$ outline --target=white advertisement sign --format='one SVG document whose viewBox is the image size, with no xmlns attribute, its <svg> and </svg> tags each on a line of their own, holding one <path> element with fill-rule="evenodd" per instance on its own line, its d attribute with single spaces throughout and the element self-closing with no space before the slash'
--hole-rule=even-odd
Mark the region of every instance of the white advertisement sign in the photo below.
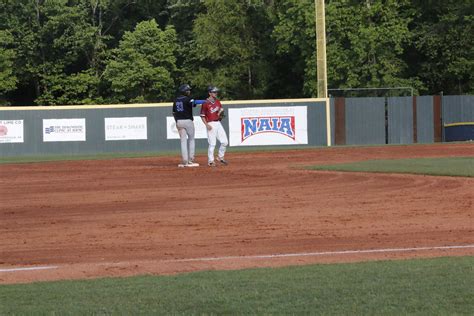
<svg viewBox="0 0 474 316">
<path fill-rule="evenodd" d="M 43 119 L 43 142 L 58 142 L 81 141 L 86 141 L 86 120 L 83 118 L 79 119 Z"/>
<path fill-rule="evenodd" d="M 24 127 L 23 120 L 0 120 L 0 143 L 24 143 Z"/>
<path fill-rule="evenodd" d="M 195 135 L 195 139 L 207 139 L 207 132 L 206 127 L 199 116 L 194 116 Z M 178 139 L 180 138 L 176 127 L 176 123 L 173 117 L 167 117 L 167 139 Z"/>
<path fill-rule="evenodd" d="M 119 118 L 104 118 L 105 134 L 105 141 L 126 140 L 147 140 L 147 117 L 121 117 Z"/>
<path fill-rule="evenodd" d="M 257 107 L 234 109 L 229 109 L 229 135 L 230 146 L 250 146 L 273 145 L 291 145 L 308 144 L 307 113 L 307 106 L 296 106 L 294 107 Z"/>
</svg>

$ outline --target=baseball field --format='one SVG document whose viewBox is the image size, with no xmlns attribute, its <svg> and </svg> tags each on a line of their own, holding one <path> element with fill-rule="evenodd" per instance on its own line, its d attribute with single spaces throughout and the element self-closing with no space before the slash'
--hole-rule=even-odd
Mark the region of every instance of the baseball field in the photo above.
<svg viewBox="0 0 474 316">
<path fill-rule="evenodd" d="M 311 312 L 331 313 L 338 310 L 317 309 L 326 306 L 346 306 L 339 313 L 371 313 L 424 312 L 411 299 L 419 289 L 434 306 L 439 303 L 461 309 L 441 309 L 440 312 L 468 314 L 473 311 L 474 201 L 474 143 L 452 144 L 316 148 L 244 152 L 231 150 L 227 156 L 229 166 L 205 167 L 205 153 L 198 156 L 199 168 L 177 168 L 178 155 L 8 163 L 0 164 L 0 251 L 0 314 L 31 312 L 124 313 L 184 312 L 207 313 L 274 313 Z M 277 302 L 269 303 L 264 298 L 268 293 Z M 405 304 L 417 306 L 412 310 L 402 309 Z M 268 304 L 258 305 L 258 294 Z M 106 303 L 95 302 L 99 294 Z M 402 283 L 393 289 L 387 284 Z M 122 284 L 117 292 L 113 291 L 117 283 Z M 140 309 L 145 305 L 156 309 Z M 171 304 L 165 307 L 158 302 Z"/>
</svg>

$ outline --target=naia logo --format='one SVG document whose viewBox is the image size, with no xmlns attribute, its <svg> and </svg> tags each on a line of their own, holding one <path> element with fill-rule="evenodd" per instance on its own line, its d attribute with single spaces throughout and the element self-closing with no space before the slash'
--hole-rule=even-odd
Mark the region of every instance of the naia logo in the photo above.
<svg viewBox="0 0 474 316">
<path fill-rule="evenodd" d="M 276 117 L 259 117 L 241 118 L 241 127 L 242 141 L 254 135 L 264 133 L 274 133 L 281 134 L 295 140 L 295 116 L 278 116 Z"/>
</svg>

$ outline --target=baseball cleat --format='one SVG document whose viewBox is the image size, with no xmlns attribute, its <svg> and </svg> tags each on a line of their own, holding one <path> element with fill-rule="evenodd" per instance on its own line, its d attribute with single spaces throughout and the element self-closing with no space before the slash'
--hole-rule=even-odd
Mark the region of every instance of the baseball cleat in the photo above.
<svg viewBox="0 0 474 316">
<path fill-rule="evenodd" d="M 224 159 L 219 159 L 220 163 L 224 165 L 228 165 L 228 162 Z"/>
<path fill-rule="evenodd" d="M 216 167 L 216 166 L 215 162 L 209 162 L 208 165 L 210 167 Z"/>
</svg>

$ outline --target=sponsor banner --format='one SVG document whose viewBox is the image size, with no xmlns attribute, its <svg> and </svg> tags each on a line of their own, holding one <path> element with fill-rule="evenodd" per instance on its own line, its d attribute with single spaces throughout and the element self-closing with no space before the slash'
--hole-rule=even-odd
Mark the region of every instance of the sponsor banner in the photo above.
<svg viewBox="0 0 474 316">
<path fill-rule="evenodd" d="M 0 120 L 0 143 L 24 143 L 24 127 L 23 120 Z"/>
<path fill-rule="evenodd" d="M 81 141 L 86 141 L 86 120 L 83 118 L 79 119 L 43 119 L 43 142 L 58 142 Z"/>
<path fill-rule="evenodd" d="M 121 117 L 119 118 L 104 118 L 105 134 L 105 141 L 126 140 L 147 140 L 147 117 Z"/>
<path fill-rule="evenodd" d="M 229 135 L 230 146 L 248 146 L 271 145 L 291 145 L 308 144 L 307 115 L 307 106 L 296 106 L 294 107 L 257 107 L 234 109 L 229 109 Z"/>
<path fill-rule="evenodd" d="M 206 127 L 199 116 L 194 116 L 195 135 L 195 139 L 207 139 L 207 132 Z M 176 123 L 173 117 L 167 117 L 167 139 L 180 139 L 177 128 L 176 127 Z"/>
</svg>

